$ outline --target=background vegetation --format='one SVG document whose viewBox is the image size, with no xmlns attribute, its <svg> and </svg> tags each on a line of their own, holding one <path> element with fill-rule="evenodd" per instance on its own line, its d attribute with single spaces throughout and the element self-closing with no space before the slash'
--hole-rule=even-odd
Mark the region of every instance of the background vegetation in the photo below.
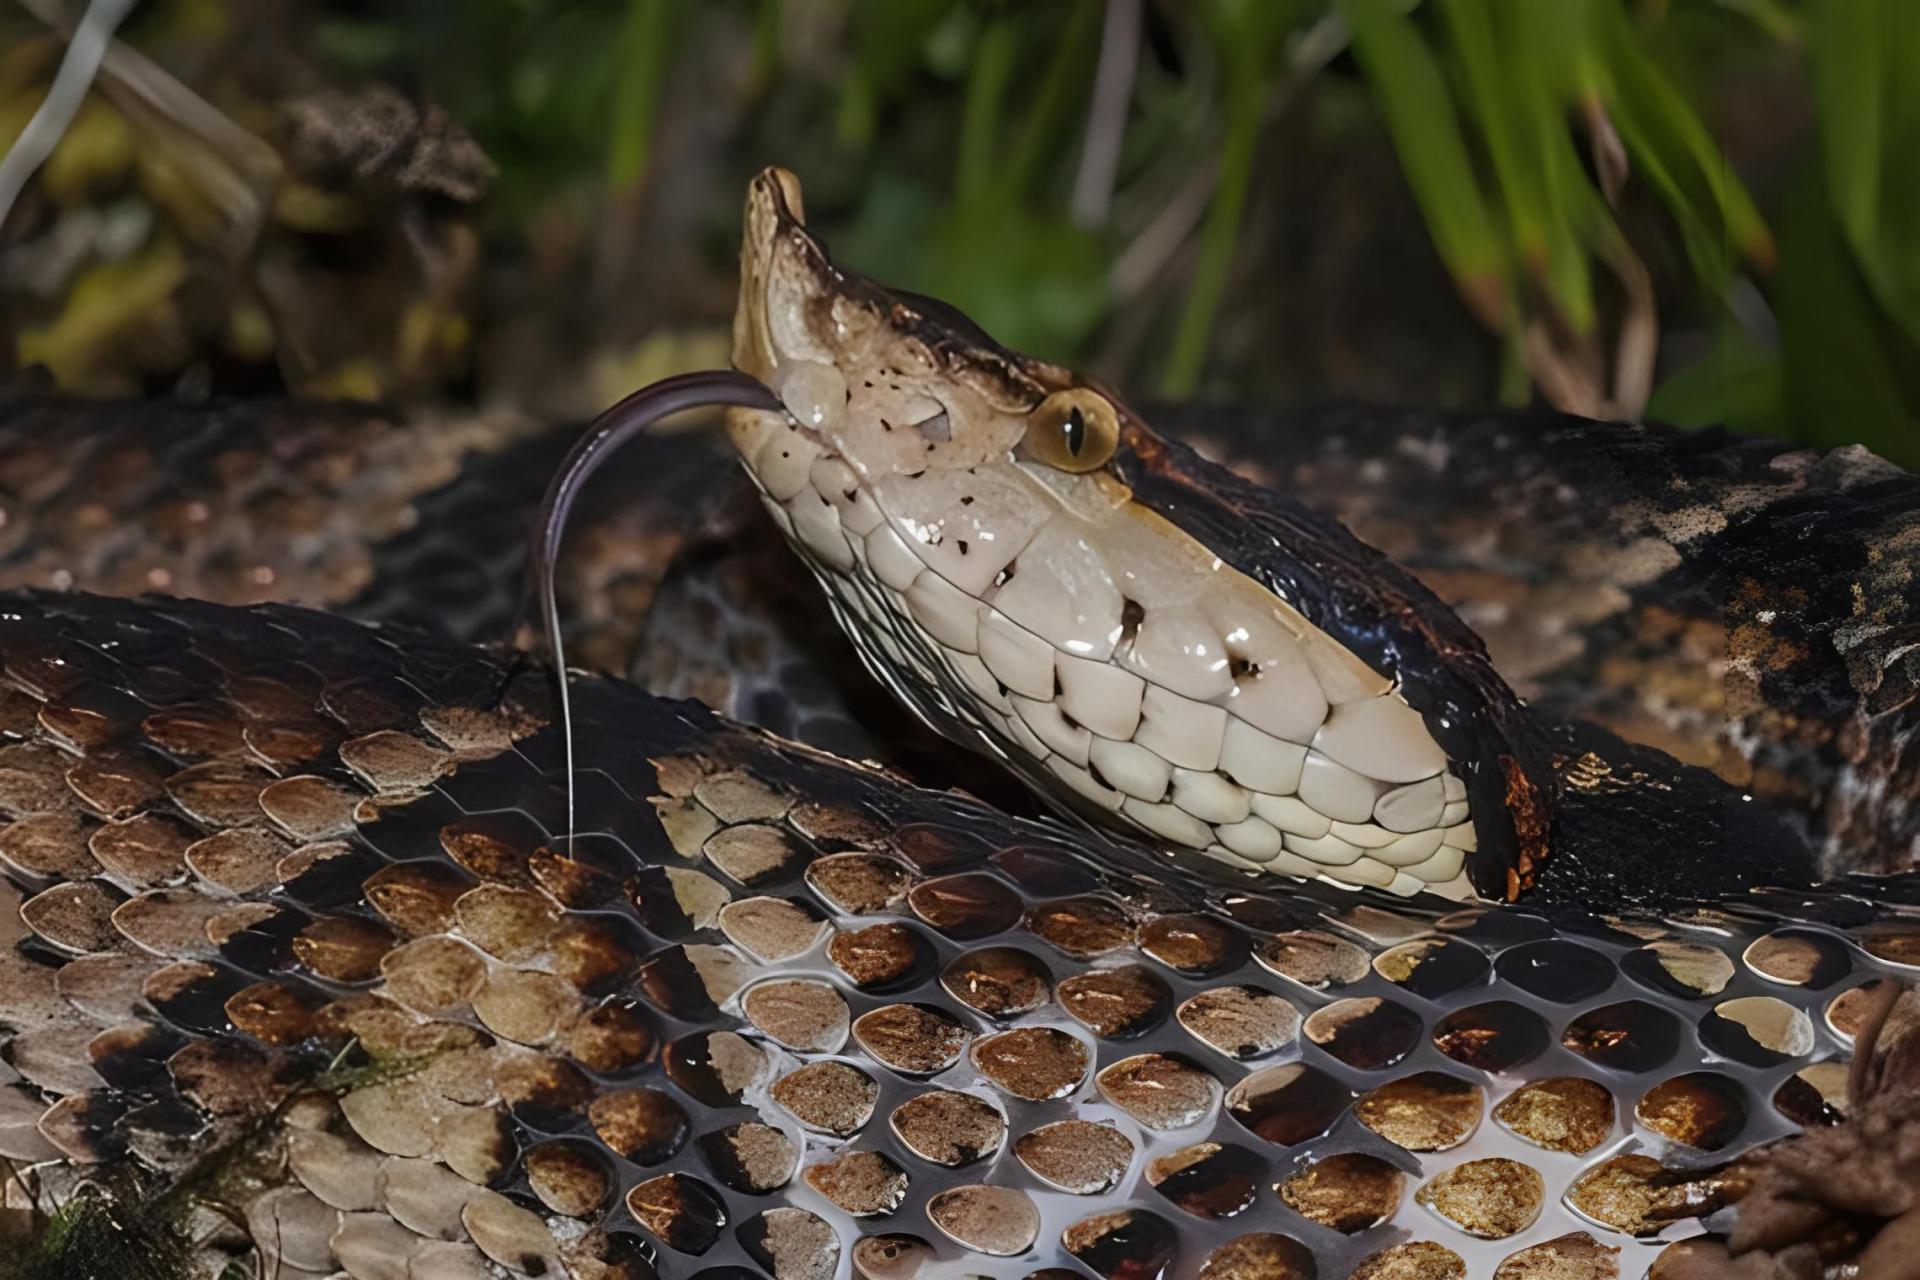
<svg viewBox="0 0 1920 1280">
<path fill-rule="evenodd" d="M 1542 401 L 1587 414 L 1731 425 L 1920 461 L 1920 6 L 1904 0 L 483 0 L 373 3 L 147 0 L 122 27 L 123 42 L 268 151 L 257 157 L 124 69 L 107 79 L 0 234 L 8 265 L 33 249 L 43 280 L 3 271 L 17 358 L 82 388 L 165 383 L 507 400 L 544 412 L 585 413 L 644 376 L 723 357 L 740 191 L 755 168 L 777 161 L 804 177 L 812 219 L 847 264 L 960 305 L 1006 343 L 1092 368 L 1136 394 L 1264 401 L 1386 400 L 1455 406 Z M 364 168 L 311 154 L 316 101 L 372 83 L 446 109 L 437 156 L 458 161 L 462 127 L 492 162 L 484 196 L 452 180 L 369 190 Z M 14 52 L 0 60 L 0 140 L 19 132 L 50 77 L 61 43 L 23 11 Z M 79 210 L 122 234 L 84 242 L 64 273 L 44 270 L 49 236 Z M 259 197 L 253 222 L 206 213 L 222 172 Z M 155 358 L 154 311 L 174 316 Z"/>
</svg>

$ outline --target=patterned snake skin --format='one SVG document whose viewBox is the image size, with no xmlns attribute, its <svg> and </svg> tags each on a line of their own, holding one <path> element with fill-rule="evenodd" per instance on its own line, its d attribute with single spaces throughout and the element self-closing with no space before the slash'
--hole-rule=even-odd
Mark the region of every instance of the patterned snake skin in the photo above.
<svg viewBox="0 0 1920 1280">
<path fill-rule="evenodd" d="M 257 1247 L 260 1275 L 409 1280 L 510 1275 L 804 1280 L 935 1275 L 1152 1277 L 1639 1276 L 1660 1250 L 1675 1197 L 1656 1176 L 1841 1116 L 1845 1057 L 1869 981 L 1920 967 L 1920 883 L 1866 879 L 1634 921 L 1380 897 L 1319 886 L 1250 889 L 1221 869 L 1005 816 L 973 799 L 912 788 L 610 680 L 576 686 L 582 832 L 570 850 L 553 836 L 565 808 L 541 675 L 463 645 L 294 609 L 14 593 L 0 603 L 0 852 L 20 900 L 0 996 L 10 1074 L 0 1128 L 12 1202 L 59 1203 L 96 1169 L 152 1169 L 206 1276 Z"/>
<path fill-rule="evenodd" d="M 127 1168 L 190 1240 L 194 1274 L 382 1277 L 915 1276 L 1318 1277 L 1638 1277 L 1689 1222 L 1656 1168 L 1695 1169 L 1850 1110 L 1845 1064 L 1872 979 L 1920 967 L 1920 889 L 1908 875 L 1615 920 L 1272 885 L 1017 817 L 1022 800 L 887 717 L 751 504 L 736 468 L 684 440 L 649 441 L 572 533 L 566 579 L 576 658 L 943 787 L 962 781 L 994 807 L 832 761 L 609 681 L 577 690 L 584 826 L 571 858 L 556 839 L 558 746 L 539 673 L 462 645 L 512 628 L 527 518 L 569 435 L 500 417 L 424 418 L 302 405 L 98 406 L 36 400 L 0 413 L 0 571 L 6 585 L 299 601 L 409 629 L 370 630 L 315 612 L 12 594 L 0 608 L 0 858 L 20 905 L 0 992 L 8 1207 L 44 1213 Z M 1912 865 L 1916 482 L 1868 457 L 1543 418 L 1157 413 L 1409 563 L 1489 637 L 1503 673 L 1531 697 L 1710 766 L 1795 812 L 1835 866 L 1894 871 Z"/>
</svg>

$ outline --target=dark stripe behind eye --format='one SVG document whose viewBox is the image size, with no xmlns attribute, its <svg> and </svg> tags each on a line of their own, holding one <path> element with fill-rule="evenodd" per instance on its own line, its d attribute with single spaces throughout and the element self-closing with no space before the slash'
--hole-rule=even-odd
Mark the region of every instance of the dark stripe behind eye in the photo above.
<svg viewBox="0 0 1920 1280">
<path fill-rule="evenodd" d="M 938 323 L 974 343 L 999 351 L 1005 349 L 972 319 L 950 304 L 934 298 L 903 290 L 893 290 L 894 297 L 917 312 L 925 319 Z"/>
</svg>

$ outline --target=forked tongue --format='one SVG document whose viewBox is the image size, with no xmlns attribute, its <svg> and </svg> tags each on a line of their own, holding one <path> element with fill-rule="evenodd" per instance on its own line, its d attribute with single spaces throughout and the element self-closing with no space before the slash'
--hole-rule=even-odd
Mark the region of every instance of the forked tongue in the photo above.
<svg viewBox="0 0 1920 1280">
<path fill-rule="evenodd" d="M 529 559 L 530 587 L 539 604 L 543 631 L 555 673 L 564 741 L 567 799 L 567 848 L 571 853 L 575 822 L 575 777 L 569 689 L 556 599 L 555 567 L 571 506 L 590 477 L 622 444 L 670 415 L 702 407 L 734 407 L 785 413 L 785 404 L 761 379 L 778 379 L 779 371 L 767 315 L 768 291 L 776 269 L 776 246 L 782 231 L 802 224 L 801 193 L 797 178 L 782 169 L 767 169 L 750 184 L 743 228 L 740 305 L 734 318 L 734 370 L 689 373 L 667 378 L 634 392 L 600 415 L 569 452 L 545 494 L 536 522 Z"/>
<path fill-rule="evenodd" d="M 535 524 L 529 559 L 530 586 L 539 603 L 543 629 L 557 685 L 564 744 L 567 805 L 567 852 L 571 855 L 575 830 L 575 771 L 568 682 L 556 596 L 555 568 L 570 509 L 589 478 L 620 446 L 666 417 L 695 408 L 725 406 L 783 412 L 782 402 L 757 379 L 731 370 L 688 373 L 667 378 L 634 392 L 600 415 L 570 450 L 545 493 Z"/>
</svg>

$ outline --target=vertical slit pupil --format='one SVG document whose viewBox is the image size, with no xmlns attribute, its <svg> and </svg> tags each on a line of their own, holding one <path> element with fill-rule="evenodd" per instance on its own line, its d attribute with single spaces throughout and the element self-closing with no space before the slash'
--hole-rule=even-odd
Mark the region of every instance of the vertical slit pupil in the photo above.
<svg viewBox="0 0 1920 1280">
<path fill-rule="evenodd" d="M 1066 422 L 1066 444 L 1070 454 L 1077 457 L 1082 451 L 1086 437 L 1086 425 L 1082 409 L 1076 406 L 1070 412 Z"/>
</svg>

